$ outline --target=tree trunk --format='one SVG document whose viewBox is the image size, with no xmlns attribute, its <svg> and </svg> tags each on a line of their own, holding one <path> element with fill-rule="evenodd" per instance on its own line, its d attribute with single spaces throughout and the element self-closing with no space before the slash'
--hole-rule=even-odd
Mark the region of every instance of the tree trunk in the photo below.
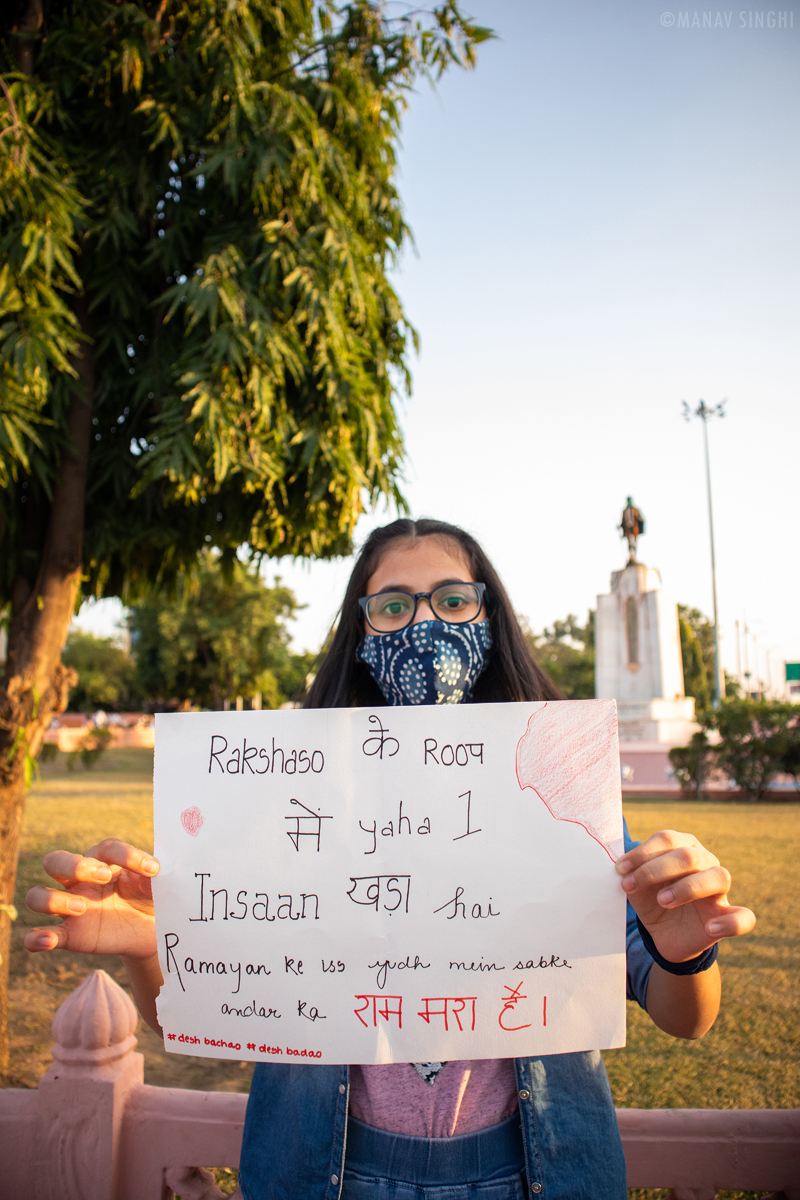
<svg viewBox="0 0 800 1200">
<path fill-rule="evenodd" d="M 0 1075 L 8 1072 L 8 982 L 10 931 L 19 845 L 26 790 L 26 759 L 37 756 L 53 715 L 66 709 L 69 687 L 78 680 L 74 672 L 61 664 L 61 653 L 74 610 L 81 573 L 87 462 L 91 431 L 91 404 L 94 388 L 94 351 L 85 344 L 80 356 L 72 360 L 81 384 L 73 398 L 66 425 L 67 445 L 62 455 L 59 475 L 54 491 L 37 576 L 33 586 L 20 573 L 13 586 L 5 677 L 0 682 L 0 956 Z M 88 332 L 88 304 L 84 298 L 72 301 L 83 330 Z"/>
<path fill-rule="evenodd" d="M 30 76 L 33 72 L 35 50 L 43 24 L 43 15 L 42 0 L 28 0 L 28 4 L 25 14 L 18 26 L 18 46 L 17 53 L 20 70 Z"/>
<path fill-rule="evenodd" d="M 702 747 L 698 747 L 697 758 L 696 783 L 696 801 L 703 801 L 707 800 L 706 788 L 709 771 L 709 756 L 707 751 Z"/>
</svg>

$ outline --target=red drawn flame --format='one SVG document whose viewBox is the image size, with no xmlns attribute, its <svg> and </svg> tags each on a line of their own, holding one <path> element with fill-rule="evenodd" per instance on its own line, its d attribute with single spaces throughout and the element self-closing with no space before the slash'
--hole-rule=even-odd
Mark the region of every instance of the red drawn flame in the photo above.
<svg viewBox="0 0 800 1200">
<path fill-rule="evenodd" d="M 181 812 L 181 822 L 186 832 L 193 837 L 197 836 L 204 823 L 204 819 L 200 809 L 195 806 Z"/>
<path fill-rule="evenodd" d="M 580 824 L 605 850 L 614 862 L 624 853 L 615 706 L 603 701 L 572 701 L 567 702 L 544 702 L 529 718 L 527 729 L 518 743 L 516 755 L 516 772 L 520 788 L 532 788 L 556 819 Z"/>
</svg>

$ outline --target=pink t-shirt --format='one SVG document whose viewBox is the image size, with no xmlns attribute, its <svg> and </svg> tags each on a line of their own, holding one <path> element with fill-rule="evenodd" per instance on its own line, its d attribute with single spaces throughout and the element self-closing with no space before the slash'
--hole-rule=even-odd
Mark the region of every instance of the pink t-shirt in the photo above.
<svg viewBox="0 0 800 1200">
<path fill-rule="evenodd" d="M 409 1063 L 375 1066 L 350 1066 L 350 1114 L 361 1122 L 386 1131 L 415 1137 L 444 1138 L 473 1133 L 497 1124 L 511 1116 L 518 1106 L 517 1085 L 513 1059 L 452 1061 L 445 1064 L 432 1085 L 428 1084 Z"/>
</svg>

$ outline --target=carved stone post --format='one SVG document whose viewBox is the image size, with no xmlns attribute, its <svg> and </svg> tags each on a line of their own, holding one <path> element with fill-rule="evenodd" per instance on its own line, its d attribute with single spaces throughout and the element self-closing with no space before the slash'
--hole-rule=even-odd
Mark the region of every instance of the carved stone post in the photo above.
<svg viewBox="0 0 800 1200">
<path fill-rule="evenodd" d="M 56 1011 L 52 1027 L 55 1040 L 52 1066 L 40 1081 L 35 1181 L 35 1200 L 113 1200 L 117 1192 L 118 1160 L 124 1108 L 130 1089 L 143 1082 L 143 1055 L 134 1052 L 137 1013 L 129 997 L 103 970 L 94 970 Z"/>
</svg>

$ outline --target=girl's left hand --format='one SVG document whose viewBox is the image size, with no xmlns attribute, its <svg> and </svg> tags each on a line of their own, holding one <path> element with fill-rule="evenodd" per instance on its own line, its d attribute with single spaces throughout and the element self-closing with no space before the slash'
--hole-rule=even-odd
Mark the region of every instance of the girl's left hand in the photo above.
<svg viewBox="0 0 800 1200">
<path fill-rule="evenodd" d="M 714 855 L 704 848 L 694 836 L 665 829 L 653 835 L 639 846 L 625 853 L 616 863 L 616 871 L 623 876 L 622 887 L 642 923 L 648 930 L 662 956 L 670 962 L 684 962 L 696 957 L 722 938 L 739 936 L 751 931 L 757 919 L 748 908 L 731 906 L 727 898 L 732 878 Z"/>
</svg>

